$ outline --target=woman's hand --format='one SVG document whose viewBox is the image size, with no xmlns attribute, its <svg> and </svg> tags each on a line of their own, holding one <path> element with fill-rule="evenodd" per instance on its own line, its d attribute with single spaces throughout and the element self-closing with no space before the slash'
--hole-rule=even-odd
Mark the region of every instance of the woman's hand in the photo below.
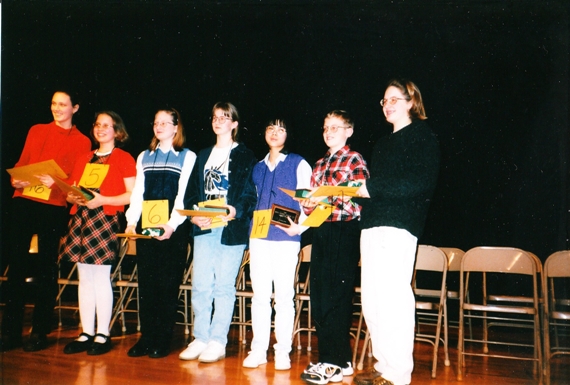
<svg viewBox="0 0 570 385">
<path fill-rule="evenodd" d="M 48 188 L 52 188 L 51 187 L 54 183 L 54 181 L 52 177 L 50 175 L 46 174 L 43 174 L 39 175 L 35 175 L 41 182 L 42 184 Z"/>
<path fill-rule="evenodd" d="M 136 225 L 130 225 L 126 227 L 125 232 L 127 234 L 136 234 Z"/>
<path fill-rule="evenodd" d="M 161 236 L 155 237 L 154 238 L 161 241 L 164 240 L 166 240 L 170 238 L 174 231 L 174 229 L 168 225 L 166 224 L 164 225 L 159 225 L 155 227 L 160 228 L 161 228 L 165 231 L 164 232 Z"/>
<path fill-rule="evenodd" d="M 209 217 L 195 216 L 193 217 L 191 217 L 191 222 L 197 226 L 201 228 L 208 227 L 211 225 L 212 220 L 213 219 Z"/>
<path fill-rule="evenodd" d="M 218 216 L 223 220 L 221 221 L 227 222 L 232 219 L 235 218 L 236 214 L 236 208 L 230 205 L 223 206 L 228 209 L 229 213 L 225 216 Z"/>
<path fill-rule="evenodd" d="M 283 231 L 288 235 L 291 236 L 295 236 L 301 234 L 301 226 L 298 224 L 292 221 L 291 218 L 287 217 L 288 220 L 291 226 L 287 227 L 280 225 L 275 225 L 275 226 Z"/>
<path fill-rule="evenodd" d="M 69 192 L 67 196 L 67 201 L 72 204 L 74 204 L 80 206 L 86 206 L 87 202 L 87 201 L 84 197 L 84 196 L 76 194 L 72 192 Z"/>
<path fill-rule="evenodd" d="M 93 209 L 102 206 L 105 202 L 105 197 L 95 191 L 89 190 L 89 191 L 94 197 L 90 200 L 86 201 L 86 205 L 89 209 Z"/>
<path fill-rule="evenodd" d="M 19 189 L 27 187 L 30 185 L 30 182 L 21 180 L 13 179 L 12 179 L 11 183 L 14 188 Z"/>
</svg>

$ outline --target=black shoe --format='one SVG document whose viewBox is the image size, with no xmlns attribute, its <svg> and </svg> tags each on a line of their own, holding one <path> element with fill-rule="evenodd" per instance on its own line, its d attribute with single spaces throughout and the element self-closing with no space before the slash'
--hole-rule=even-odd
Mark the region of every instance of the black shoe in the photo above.
<svg viewBox="0 0 570 385">
<path fill-rule="evenodd" d="M 171 351 L 167 348 L 153 348 L 155 349 L 150 349 L 149 352 L 148 356 L 151 358 L 162 358 L 168 356 L 168 355 L 170 352 Z"/>
<path fill-rule="evenodd" d="M 93 343 L 94 337 L 90 335 L 85 333 L 81 333 L 79 337 L 85 336 L 88 340 L 82 341 L 75 340 L 67 344 L 64 348 L 63 352 L 66 354 L 73 354 L 86 351 L 91 347 Z"/>
<path fill-rule="evenodd" d="M 141 340 L 140 340 L 128 351 L 127 355 L 130 357 L 140 357 L 148 355 L 150 350 L 147 344 Z"/>
<path fill-rule="evenodd" d="M 105 338 L 105 342 L 101 343 L 97 342 L 94 339 L 93 343 L 86 353 L 89 355 L 99 355 L 104 354 L 110 351 L 112 347 L 111 337 L 99 333 L 94 336 L 96 337 L 94 338 L 99 337 Z"/>
<path fill-rule="evenodd" d="M 4 352 L 18 348 L 22 346 L 22 341 L 20 337 L 20 339 L 16 339 L 5 336 L 0 341 L 0 352 Z"/>
<path fill-rule="evenodd" d="M 26 352 L 33 352 L 42 350 L 47 348 L 48 344 L 47 337 L 44 335 L 32 334 L 29 340 L 24 344 L 23 349 Z"/>
</svg>

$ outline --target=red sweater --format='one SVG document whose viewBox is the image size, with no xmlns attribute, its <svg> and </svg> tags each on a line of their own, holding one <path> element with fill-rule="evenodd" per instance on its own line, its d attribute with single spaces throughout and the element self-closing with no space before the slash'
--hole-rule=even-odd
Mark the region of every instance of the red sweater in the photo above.
<svg viewBox="0 0 570 385">
<path fill-rule="evenodd" d="M 128 153 L 121 149 L 115 148 L 105 163 L 109 165 L 109 170 L 100 188 L 100 194 L 104 196 L 116 196 L 126 192 L 124 178 L 136 177 L 136 166 L 134 158 Z M 79 183 L 86 164 L 93 158 L 94 151 L 90 151 L 78 158 L 70 178 L 69 179 L 70 183 Z M 106 215 L 114 215 L 118 211 L 124 211 L 124 206 L 118 206 L 104 205 L 103 208 Z M 77 210 L 76 204 L 71 208 L 71 214 L 75 214 Z"/>
<path fill-rule="evenodd" d="M 34 125 L 29 131 L 20 158 L 15 167 L 23 166 L 52 159 L 56 162 L 67 175 L 70 175 L 78 156 L 90 150 L 91 146 L 91 141 L 74 126 L 70 129 L 65 129 L 58 126 L 53 122 L 48 124 L 42 124 Z M 43 203 L 59 206 L 66 206 L 66 195 L 54 184 L 49 199 L 47 201 L 26 196 L 22 196 L 23 189 L 16 189 L 13 197 L 23 197 Z"/>
</svg>

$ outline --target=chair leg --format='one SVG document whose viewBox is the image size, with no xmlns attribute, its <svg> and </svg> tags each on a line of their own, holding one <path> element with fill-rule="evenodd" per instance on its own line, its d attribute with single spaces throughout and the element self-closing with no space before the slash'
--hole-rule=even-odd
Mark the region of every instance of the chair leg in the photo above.
<svg viewBox="0 0 570 385">
<path fill-rule="evenodd" d="M 448 341 L 449 336 L 448 329 L 448 319 L 447 306 L 445 302 L 444 304 L 444 352 L 445 358 L 444 365 L 448 367 L 450 366 L 449 352 L 448 345 Z"/>
<path fill-rule="evenodd" d="M 357 365 L 357 369 L 359 370 L 363 370 L 363 366 L 364 358 L 366 354 L 366 351 L 370 342 L 370 335 L 368 330 L 367 329 L 363 345 L 361 354 L 360 359 Z"/>
</svg>

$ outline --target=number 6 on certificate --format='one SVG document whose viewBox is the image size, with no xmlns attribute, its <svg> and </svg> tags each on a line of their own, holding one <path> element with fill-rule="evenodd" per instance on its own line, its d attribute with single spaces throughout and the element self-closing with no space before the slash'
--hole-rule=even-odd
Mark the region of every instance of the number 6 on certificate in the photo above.
<svg viewBox="0 0 570 385">
<path fill-rule="evenodd" d="M 142 214 L 142 228 L 154 227 L 158 225 L 162 225 L 167 223 L 169 219 L 169 209 L 168 200 L 151 200 L 147 201 L 143 201 Z"/>
</svg>

